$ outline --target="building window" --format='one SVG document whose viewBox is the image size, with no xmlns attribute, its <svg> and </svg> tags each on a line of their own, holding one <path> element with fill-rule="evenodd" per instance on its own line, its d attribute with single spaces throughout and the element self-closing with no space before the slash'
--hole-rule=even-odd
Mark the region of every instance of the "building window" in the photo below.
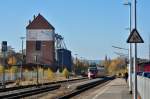
<svg viewBox="0 0 150 99">
<path fill-rule="evenodd" d="M 41 50 L 41 41 L 36 41 L 36 49 L 34 50 L 39 51 Z"/>
</svg>

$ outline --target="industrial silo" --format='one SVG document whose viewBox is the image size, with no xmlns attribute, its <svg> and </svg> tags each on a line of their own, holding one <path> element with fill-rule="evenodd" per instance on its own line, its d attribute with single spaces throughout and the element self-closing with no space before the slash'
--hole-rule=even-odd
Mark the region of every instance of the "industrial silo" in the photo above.
<svg viewBox="0 0 150 99">
<path fill-rule="evenodd" d="M 71 73 L 72 69 L 72 60 L 71 51 L 70 51 L 66 49 L 57 49 L 57 58 L 59 70 L 62 71 L 62 69 L 67 68 Z"/>
</svg>

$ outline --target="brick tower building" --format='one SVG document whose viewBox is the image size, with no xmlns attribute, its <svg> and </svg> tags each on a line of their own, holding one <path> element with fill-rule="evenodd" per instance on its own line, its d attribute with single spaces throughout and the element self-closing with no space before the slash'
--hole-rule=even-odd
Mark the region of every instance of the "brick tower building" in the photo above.
<svg viewBox="0 0 150 99">
<path fill-rule="evenodd" d="M 54 38 L 55 28 L 40 14 L 38 14 L 37 18 L 35 15 L 33 21 L 29 21 L 29 23 L 27 27 L 26 28 L 26 38 L 27 36 L 26 45 L 26 62 L 29 63 L 36 63 L 43 64 L 51 66 L 54 66 L 55 60 L 55 53 L 54 42 Z"/>
</svg>

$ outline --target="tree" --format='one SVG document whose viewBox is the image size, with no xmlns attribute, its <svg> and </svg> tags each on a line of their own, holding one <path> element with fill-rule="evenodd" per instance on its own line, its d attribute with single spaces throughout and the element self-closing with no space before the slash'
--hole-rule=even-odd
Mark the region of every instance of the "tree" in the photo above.
<svg viewBox="0 0 150 99">
<path fill-rule="evenodd" d="M 22 53 L 16 53 L 15 56 L 17 60 L 17 64 L 20 64 L 22 61 L 23 63 L 24 64 L 26 60 L 26 56 L 24 54 L 22 57 Z"/>
<path fill-rule="evenodd" d="M 3 68 L 4 69 L 2 65 L 0 65 L 0 74 L 4 73 L 3 72 Z"/>
<path fill-rule="evenodd" d="M 111 62 L 110 58 L 109 61 L 105 56 L 105 60 L 101 63 L 103 64 L 99 64 L 105 67 L 106 73 L 110 72 L 109 71 L 109 67 L 111 63 Z"/>
<path fill-rule="evenodd" d="M 69 76 L 69 70 L 68 72 L 67 68 L 65 68 L 62 73 L 67 79 Z"/>
<path fill-rule="evenodd" d="M 109 73 L 112 74 L 116 74 L 116 73 L 124 71 L 126 68 L 126 63 L 124 58 L 119 58 L 121 57 L 114 59 L 113 59 L 109 65 L 108 70 Z"/>
<path fill-rule="evenodd" d="M 17 79 L 17 75 L 18 69 L 16 66 L 12 66 L 10 70 L 11 74 L 11 78 L 12 76 L 16 77 L 14 79 L 15 81 Z"/>
<path fill-rule="evenodd" d="M 74 69 L 76 74 L 81 74 L 87 72 L 87 70 L 90 64 L 89 63 L 87 60 L 82 60 L 76 59 L 75 63 L 74 64 Z"/>
<path fill-rule="evenodd" d="M 54 78 L 54 74 L 52 70 L 50 69 L 52 68 L 48 68 L 48 72 L 47 70 L 48 74 L 48 79 L 50 79 Z"/>
<path fill-rule="evenodd" d="M 18 62 L 17 61 L 15 56 L 12 56 L 8 57 L 8 64 L 10 65 L 14 65 Z"/>
</svg>

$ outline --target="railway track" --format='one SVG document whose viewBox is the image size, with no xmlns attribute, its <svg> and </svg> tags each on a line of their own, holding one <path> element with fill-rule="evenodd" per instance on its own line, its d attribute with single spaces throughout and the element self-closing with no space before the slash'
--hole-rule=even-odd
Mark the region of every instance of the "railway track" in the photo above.
<svg viewBox="0 0 150 99">
<path fill-rule="evenodd" d="M 39 87 L 45 85 L 59 84 L 62 83 L 66 82 L 70 82 L 78 80 L 86 79 L 88 78 L 78 78 L 80 79 L 76 79 L 64 80 L 55 82 L 51 82 L 40 84 L 36 85 L 38 84 L 29 85 L 19 86 L 7 88 L 0 88 L 0 92 L 4 92 L 17 90 L 22 89 L 28 88 L 37 87 L 38 86 Z"/>
<path fill-rule="evenodd" d="M 57 95 L 59 96 L 54 98 L 55 99 L 55 98 L 60 99 L 67 99 L 75 96 L 87 90 L 103 83 L 107 81 L 113 79 L 111 78 L 106 77 L 106 78 L 97 79 L 88 81 L 87 79 L 87 81 L 83 81 L 83 79 L 73 80 L 60 81 L 58 84 L 58 82 L 54 84 L 46 84 L 42 86 L 38 85 L 40 86 L 34 86 L 30 87 L 17 90 L 2 92 L 0 94 L 0 99 L 14 99 L 23 98 L 28 99 L 30 97 L 35 98 L 36 96 L 36 99 L 41 98 L 40 94 L 41 95 L 43 94 L 45 96 L 46 94 L 44 93 L 50 94 L 50 93 L 54 94 L 55 92 L 56 96 L 55 94 L 56 97 Z M 62 88 L 68 83 L 70 83 L 71 87 L 74 87 L 72 88 L 66 88 L 68 89 Z M 65 94 L 61 95 L 59 95 L 57 93 L 60 91 L 65 91 L 67 92 Z M 45 98 L 47 99 L 51 99 L 52 98 Z M 69 91 L 66 91 L 67 89 Z M 44 97 L 42 99 L 45 99 Z"/>
<path fill-rule="evenodd" d="M 14 81 L 6 81 L 5 84 L 6 85 L 14 83 Z M 2 87 L 2 82 L 0 82 L 0 87 Z"/>
<path fill-rule="evenodd" d="M 80 79 L 76 79 L 66 80 L 55 82 L 47 83 L 36 85 L 32 85 L 24 86 L 16 87 L 1 89 L 0 92 L 0 99 L 13 99 L 25 97 L 34 95 L 42 93 L 49 91 L 52 91 L 60 88 L 61 86 L 61 84 L 68 82 L 72 82 L 79 81 L 84 79 L 86 78 L 82 78 Z"/>
<path fill-rule="evenodd" d="M 89 89 L 90 89 L 98 85 L 105 83 L 107 81 L 112 80 L 115 78 L 113 77 L 106 77 L 106 78 L 98 80 L 84 84 L 77 86 L 76 89 L 70 92 L 63 96 L 58 97 L 57 99 L 69 99 L 77 95 L 78 95 L 83 92 L 88 90 Z"/>
<path fill-rule="evenodd" d="M 32 95 L 38 94 L 44 92 L 55 90 L 59 88 L 60 88 L 61 85 L 53 85 L 53 86 L 39 87 L 37 87 L 27 90 L 24 91 L 24 90 L 21 91 L 8 94 L 7 94 L 0 96 L 0 99 L 17 99 L 25 97 Z"/>
</svg>

